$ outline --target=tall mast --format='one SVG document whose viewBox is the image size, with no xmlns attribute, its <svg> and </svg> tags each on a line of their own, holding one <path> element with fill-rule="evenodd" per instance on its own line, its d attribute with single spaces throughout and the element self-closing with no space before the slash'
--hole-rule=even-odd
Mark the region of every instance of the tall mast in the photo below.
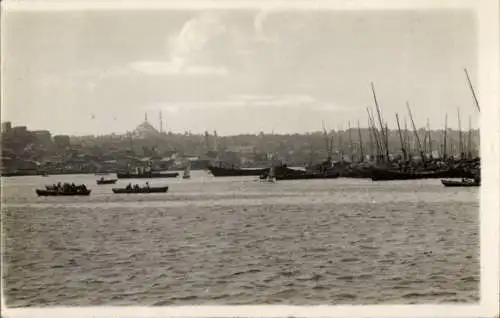
<svg viewBox="0 0 500 318">
<path fill-rule="evenodd" d="M 389 146 L 389 138 L 388 133 L 389 135 L 388 126 L 387 122 L 385 122 L 385 136 L 386 152 L 387 160 L 389 160 L 390 147 Z"/>
<path fill-rule="evenodd" d="M 379 139 L 378 132 L 375 125 L 374 120 L 368 108 L 366 108 L 368 114 L 369 122 L 369 126 L 370 126 L 373 137 L 375 140 L 376 147 L 377 153 L 376 160 L 378 163 L 383 152 L 381 144 L 381 142 Z"/>
<path fill-rule="evenodd" d="M 332 157 L 333 155 L 334 139 L 334 133 L 332 133 L 332 135 L 330 139 L 330 153 Z"/>
<path fill-rule="evenodd" d="M 368 122 L 369 138 L 369 146 L 370 156 L 369 161 L 370 161 L 375 157 L 374 152 L 373 138 L 370 120 L 368 118 Z"/>
<path fill-rule="evenodd" d="M 351 130 L 350 121 L 348 121 L 348 135 L 350 144 L 349 149 L 350 147 L 350 153 L 351 163 L 354 162 L 353 153 L 353 148 L 352 135 Z"/>
<path fill-rule="evenodd" d="M 379 122 L 381 130 L 382 138 L 383 142 L 385 142 L 388 142 L 387 141 L 384 130 L 384 126 L 382 122 L 382 119 L 380 110 L 376 96 L 373 82 L 372 81 L 371 86 L 372 90 L 375 104 L 376 106 L 378 117 Z M 385 144 L 385 148 L 386 160 L 388 159 L 389 152 L 387 143 Z"/>
<path fill-rule="evenodd" d="M 403 156 L 403 158 L 405 162 L 407 161 L 407 157 L 405 143 L 403 139 L 403 137 L 400 126 L 399 118 L 398 113 L 395 113 L 396 117 L 398 129 L 399 136 L 400 138 L 401 148 Z"/>
<path fill-rule="evenodd" d="M 339 141 L 339 151 L 340 161 L 342 164 L 344 159 L 343 146 L 343 133 L 342 126 L 339 126 L 338 132 L 339 134 L 338 143 Z"/>
<path fill-rule="evenodd" d="M 430 126 L 429 118 L 427 118 L 427 126 L 428 136 L 429 148 L 429 152 L 431 160 L 433 159 L 432 151 L 433 152 L 432 146 L 432 142 Z"/>
<path fill-rule="evenodd" d="M 460 158 L 463 159 L 464 153 L 463 138 L 462 134 L 461 121 L 460 114 L 460 110 L 461 109 L 457 108 L 458 121 L 459 135 L 459 144 Z"/>
<path fill-rule="evenodd" d="M 467 144 L 467 157 L 468 159 L 472 159 L 472 130 L 471 119 L 469 115 L 469 134 Z"/>
<path fill-rule="evenodd" d="M 411 110 L 408 102 L 406 102 L 406 104 L 412 124 L 415 136 L 417 140 L 417 143 L 420 154 L 424 165 L 426 164 L 426 159 L 422 150 L 422 146 L 420 142 L 420 138 L 419 138 L 415 124 L 413 119 Z"/>
<path fill-rule="evenodd" d="M 327 153 L 327 157 L 331 160 L 332 154 L 331 155 L 331 150 L 329 146 L 330 145 L 329 141 L 328 134 L 325 127 L 324 121 L 322 121 L 322 125 L 324 137 L 325 144 Z"/>
<path fill-rule="evenodd" d="M 359 140 L 360 154 L 360 162 L 363 162 L 364 160 L 363 144 L 362 140 L 362 136 L 360 127 L 359 120 L 357 121 L 358 129 Z"/>
<path fill-rule="evenodd" d="M 475 92 L 470 80 L 469 75 L 466 68 L 464 71 L 466 75 L 468 83 L 472 93 L 475 104 L 479 112 L 480 112 L 480 108 Z"/>
<path fill-rule="evenodd" d="M 445 119 L 445 126 L 444 135 L 443 150 L 443 154 L 442 158 L 446 160 L 447 154 L 447 119 L 448 117 L 446 112 Z"/>
<path fill-rule="evenodd" d="M 411 148 L 410 137 L 408 133 L 407 120 L 406 116 L 404 117 L 405 135 L 405 142 L 408 158 L 408 160 L 411 160 L 411 156 L 412 150 Z"/>
</svg>

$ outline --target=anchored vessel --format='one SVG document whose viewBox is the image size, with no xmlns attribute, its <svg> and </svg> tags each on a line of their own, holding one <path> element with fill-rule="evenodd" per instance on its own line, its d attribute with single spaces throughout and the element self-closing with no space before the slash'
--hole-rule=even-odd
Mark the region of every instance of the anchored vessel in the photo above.
<svg viewBox="0 0 500 318">
<path fill-rule="evenodd" d="M 132 193 L 164 193 L 168 191 L 168 186 L 163 186 L 165 187 L 139 187 L 133 188 L 135 187 L 118 188 L 114 188 L 112 189 L 113 193 L 117 194 Z"/>
<path fill-rule="evenodd" d="M 103 179 L 103 178 L 98 180 L 95 182 L 99 185 L 111 184 L 115 184 L 118 180 L 119 179 Z"/>
</svg>

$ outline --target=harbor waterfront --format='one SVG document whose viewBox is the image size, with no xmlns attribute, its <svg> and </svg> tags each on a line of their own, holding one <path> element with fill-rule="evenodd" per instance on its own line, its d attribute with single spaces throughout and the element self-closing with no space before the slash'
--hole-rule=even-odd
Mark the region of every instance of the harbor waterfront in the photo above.
<svg viewBox="0 0 500 318">
<path fill-rule="evenodd" d="M 118 184 L 96 185 L 96 175 L 57 175 L 2 178 L 2 218 L 4 234 L 4 286 L 7 305 L 13 307 L 36 306 L 240 304 L 408 304 L 462 302 L 477 302 L 479 298 L 479 187 L 444 187 L 439 179 L 375 182 L 369 179 L 337 178 L 264 183 L 256 176 L 215 178 L 204 171 L 191 171 L 191 179 L 173 178 L 148 180 L 152 186 L 169 186 L 168 193 L 114 195 L 110 189 L 145 180 L 119 180 Z M 37 197 L 33 188 L 60 181 L 87 185 L 93 194 L 86 197 Z"/>
</svg>

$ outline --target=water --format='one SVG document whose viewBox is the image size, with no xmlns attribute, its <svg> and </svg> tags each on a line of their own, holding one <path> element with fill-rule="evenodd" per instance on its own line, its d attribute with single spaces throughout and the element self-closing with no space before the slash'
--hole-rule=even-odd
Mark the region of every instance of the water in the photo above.
<svg viewBox="0 0 500 318">
<path fill-rule="evenodd" d="M 217 304 L 405 304 L 479 301 L 479 213 L 478 188 L 445 188 L 436 180 L 381 182 L 351 179 L 296 181 L 284 181 L 274 184 L 255 181 L 256 177 L 236 178 L 212 178 L 202 171 L 192 171 L 192 180 L 173 179 L 151 180 L 152 185 L 168 184 L 170 188 L 167 194 L 145 194 L 113 195 L 110 188 L 125 185 L 130 180 L 120 180 L 117 185 L 96 186 L 94 175 L 3 178 L 3 205 L 5 288 L 7 305 L 13 306 L 162 305 Z M 93 191 L 90 197 L 36 197 L 34 188 L 59 181 L 70 181 L 87 184 Z"/>
</svg>

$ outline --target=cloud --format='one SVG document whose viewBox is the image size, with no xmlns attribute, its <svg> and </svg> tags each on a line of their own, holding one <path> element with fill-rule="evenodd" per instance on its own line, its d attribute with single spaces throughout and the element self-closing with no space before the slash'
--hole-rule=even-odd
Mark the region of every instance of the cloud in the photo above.
<svg viewBox="0 0 500 318">
<path fill-rule="evenodd" d="M 131 63 L 130 66 L 133 70 L 150 75 L 176 75 L 199 76 L 224 76 L 228 74 L 227 70 L 224 66 L 214 65 L 210 65 L 207 60 L 207 51 L 212 41 L 226 32 L 226 26 L 222 23 L 220 14 L 212 12 L 204 12 L 196 17 L 187 21 L 183 26 L 177 35 L 167 40 L 167 50 L 169 53 L 167 59 L 158 61 L 139 61 Z"/>
<path fill-rule="evenodd" d="M 133 70 L 149 75 L 179 75 L 202 76 L 224 76 L 228 74 L 227 69 L 222 67 L 210 66 L 189 65 L 176 64 L 171 62 L 153 61 L 136 61 L 138 62 L 131 63 L 130 66 Z"/>
<path fill-rule="evenodd" d="M 176 113 L 188 110 L 199 109 L 209 109 L 213 110 L 218 109 L 239 108 L 246 107 L 266 109 L 302 109 L 306 108 L 312 111 L 327 111 L 334 112 L 360 109 L 357 107 L 350 107 L 319 101 L 313 97 L 308 95 L 292 94 L 288 95 L 284 95 L 233 95 L 229 96 L 225 99 L 208 101 L 197 101 L 169 102 L 154 104 L 148 109 L 153 110 L 164 110 L 170 113 Z"/>
</svg>

